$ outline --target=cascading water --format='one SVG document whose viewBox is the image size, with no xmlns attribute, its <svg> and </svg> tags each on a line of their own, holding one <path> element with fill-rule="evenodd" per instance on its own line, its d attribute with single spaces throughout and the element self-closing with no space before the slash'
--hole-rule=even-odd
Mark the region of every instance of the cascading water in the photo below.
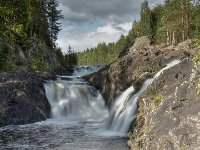
<svg viewBox="0 0 200 150">
<path fill-rule="evenodd" d="M 69 117 L 74 118 L 72 117 L 87 118 L 103 118 L 108 115 L 108 110 L 105 106 L 105 103 L 99 91 L 98 91 L 93 87 L 88 85 L 81 77 L 81 76 L 92 73 L 102 68 L 102 66 L 92 66 L 88 67 L 84 66 L 79 67 L 76 67 L 74 71 L 73 76 L 58 76 L 58 81 L 49 81 L 49 82 L 45 84 L 45 87 L 46 95 L 51 105 L 51 114 L 53 119 L 58 118 Z"/>
<path fill-rule="evenodd" d="M 96 72 L 103 68 L 105 66 L 75 66 L 73 76 L 82 76 Z"/>
<path fill-rule="evenodd" d="M 45 85 L 46 95 L 51 105 L 51 112 L 52 118 L 45 121 L 32 124 L 13 126 L 8 126 L 0 128 L 0 149 L 35 149 L 39 150 L 46 149 L 56 149 L 77 150 L 81 149 L 90 150 L 97 150 L 101 149 L 108 150 L 112 149 L 117 150 L 123 150 L 127 149 L 128 136 L 124 137 L 128 131 L 131 121 L 136 117 L 137 111 L 137 107 L 136 102 L 138 97 L 155 78 L 164 70 L 180 62 L 178 61 L 173 61 L 160 71 L 153 78 L 146 81 L 139 92 L 133 95 L 134 88 L 130 86 L 126 91 L 119 95 L 111 109 L 109 117 L 108 116 L 108 110 L 100 93 L 93 87 L 88 85 L 81 77 L 81 76 L 92 72 L 101 68 L 101 67 L 83 67 L 79 70 L 76 66 L 73 76 L 58 76 L 58 81 L 48 81 Z M 109 130 L 104 130 L 106 125 Z M 82 70 L 84 68 L 88 71 Z"/>
<path fill-rule="evenodd" d="M 127 90 L 120 95 L 118 97 L 115 101 L 111 109 L 110 114 L 107 120 L 106 125 L 107 129 L 109 129 L 117 132 L 123 134 L 127 134 L 128 131 L 131 123 L 136 117 L 137 115 L 137 100 L 141 93 L 146 89 L 148 85 L 152 83 L 154 79 L 160 75 L 163 71 L 181 62 L 179 61 L 181 60 L 175 60 L 168 64 L 162 69 L 157 73 L 156 73 L 154 77 L 145 81 L 140 90 L 136 94 L 132 95 L 131 94 L 133 93 L 134 89 L 133 87 L 128 88 Z"/>
<path fill-rule="evenodd" d="M 86 85 L 88 84 L 86 83 L 79 83 L 77 82 L 73 84 L 67 82 L 51 81 L 46 84 L 45 83 L 46 94 L 49 101 L 51 105 L 51 110 L 52 118 L 59 118 L 72 116 L 75 117 L 79 117 L 84 118 L 82 117 L 89 118 L 101 118 L 105 117 L 108 113 L 108 111 L 106 107 L 103 99 L 100 93 L 94 87 Z"/>
</svg>

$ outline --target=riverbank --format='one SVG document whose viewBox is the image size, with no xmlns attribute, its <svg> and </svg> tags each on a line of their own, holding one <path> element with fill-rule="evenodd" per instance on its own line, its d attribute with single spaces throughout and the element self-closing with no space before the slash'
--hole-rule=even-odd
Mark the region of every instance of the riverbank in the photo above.
<svg viewBox="0 0 200 150">
<path fill-rule="evenodd" d="M 50 111 L 51 107 L 45 94 L 44 83 L 48 80 L 56 80 L 56 76 L 55 75 L 43 74 L 23 74 L 5 73 L 1 73 L 0 76 L 0 125 L 3 126 L 13 124 L 25 124 L 32 123 L 45 120 L 50 117 Z"/>
<path fill-rule="evenodd" d="M 164 44 L 160 45 L 150 45 L 150 41 L 147 37 L 137 38 L 133 45 L 131 45 L 121 53 L 120 59 L 112 64 L 96 73 L 91 74 L 84 77 L 89 83 L 99 89 L 109 107 L 111 107 L 116 97 L 126 89 L 131 86 L 135 88 L 135 93 L 139 91 L 145 80 L 152 77 L 157 72 L 165 66 L 169 62 L 175 59 L 181 60 L 181 63 L 164 71 L 159 77 L 155 79 L 139 97 L 137 102 L 138 112 L 137 116 L 133 121 L 130 128 L 130 134 L 129 132 L 130 139 L 128 143 L 131 149 L 186 149 L 200 149 L 199 139 L 200 135 L 198 128 L 199 128 L 199 85 L 200 71 L 199 73 L 200 63 L 195 64 L 193 59 L 200 49 L 193 47 L 194 42 L 190 39 L 190 47 L 187 41 L 180 43 L 176 46 L 168 46 Z"/>
</svg>

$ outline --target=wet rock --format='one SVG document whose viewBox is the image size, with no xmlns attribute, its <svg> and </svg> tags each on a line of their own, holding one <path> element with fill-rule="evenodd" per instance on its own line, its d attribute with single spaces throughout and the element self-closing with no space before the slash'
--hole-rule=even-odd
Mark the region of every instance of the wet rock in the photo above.
<svg viewBox="0 0 200 150">
<path fill-rule="evenodd" d="M 45 80 L 55 80 L 57 76 L 53 76 L 46 74 L 37 75 L 27 74 L 19 74 L 1 73 L 0 76 L 0 126 L 4 125 L 13 124 L 23 124 L 32 123 L 45 120 L 50 117 L 50 109 L 51 107 L 45 95 L 45 91 L 43 83 L 44 85 Z"/>
</svg>

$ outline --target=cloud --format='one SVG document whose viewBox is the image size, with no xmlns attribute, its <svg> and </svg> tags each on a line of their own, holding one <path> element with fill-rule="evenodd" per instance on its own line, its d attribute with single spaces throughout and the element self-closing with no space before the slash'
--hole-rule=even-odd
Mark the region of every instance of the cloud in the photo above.
<svg viewBox="0 0 200 150">
<path fill-rule="evenodd" d="M 70 22 L 74 22 L 77 24 L 90 23 L 103 22 L 107 21 L 111 22 L 122 23 L 126 22 L 131 19 L 133 19 L 134 10 L 136 13 L 140 8 L 136 5 L 141 3 L 137 1 L 135 2 L 132 0 L 82 0 L 59 0 L 60 4 L 59 9 L 63 10 L 62 14 L 65 16 L 65 20 Z"/>
<path fill-rule="evenodd" d="M 131 28 L 132 26 L 132 22 L 128 22 L 130 23 L 118 24 L 106 23 L 103 27 L 93 28 L 91 28 L 85 27 L 81 32 L 78 28 L 71 26 L 68 27 L 63 29 L 63 31 L 69 31 L 67 32 L 61 32 L 61 33 L 57 42 L 60 47 L 63 48 L 63 52 L 67 53 L 67 49 L 69 45 L 73 48 L 74 48 L 75 52 L 80 52 L 84 50 L 96 47 L 98 43 L 100 43 L 104 42 L 108 44 L 109 43 L 116 42 L 119 38 L 121 34 L 122 34 L 126 35 Z"/>
<path fill-rule="evenodd" d="M 62 11 L 63 16 L 64 14 L 64 19 L 59 21 L 62 23 L 62 29 L 59 34 L 57 42 L 60 47 L 66 52 L 69 45 L 74 48 L 76 52 L 82 51 L 88 49 L 86 48 L 91 48 L 95 47 L 99 43 L 103 41 L 107 43 L 115 42 L 119 39 L 121 34 L 127 35 L 132 26 L 132 22 L 135 20 L 139 21 L 140 17 L 140 4 L 145 0 L 59 0 L 59 5 L 58 9 Z M 162 3 L 162 4 L 165 2 L 158 0 L 148 0 L 151 10 L 155 4 Z"/>
</svg>

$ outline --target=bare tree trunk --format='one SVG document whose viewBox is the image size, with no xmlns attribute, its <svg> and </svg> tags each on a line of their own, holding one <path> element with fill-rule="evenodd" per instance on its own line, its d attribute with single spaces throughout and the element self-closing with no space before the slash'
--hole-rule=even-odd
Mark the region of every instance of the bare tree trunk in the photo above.
<svg viewBox="0 0 200 150">
<path fill-rule="evenodd" d="M 172 45 L 175 45 L 175 32 L 174 34 L 175 31 L 173 29 L 173 34 Z"/>
<path fill-rule="evenodd" d="M 186 15 L 187 29 L 187 35 L 188 45 L 189 47 L 189 16 L 188 12 L 187 8 L 188 10 L 187 3 L 186 4 L 186 11 L 187 11 Z M 186 0 L 184 1 L 186 2 Z"/>
<path fill-rule="evenodd" d="M 185 37 L 184 24 L 184 17 L 183 12 L 184 14 L 184 9 L 183 0 L 182 1 L 182 26 L 183 30 L 182 28 L 183 38 L 183 42 L 185 40 L 184 37 Z"/>
<path fill-rule="evenodd" d="M 176 30 L 174 30 L 174 44 L 176 47 L 177 41 L 176 43 L 177 39 L 176 34 Z"/>
<path fill-rule="evenodd" d="M 167 45 L 169 45 L 169 33 L 167 28 Z"/>
</svg>

